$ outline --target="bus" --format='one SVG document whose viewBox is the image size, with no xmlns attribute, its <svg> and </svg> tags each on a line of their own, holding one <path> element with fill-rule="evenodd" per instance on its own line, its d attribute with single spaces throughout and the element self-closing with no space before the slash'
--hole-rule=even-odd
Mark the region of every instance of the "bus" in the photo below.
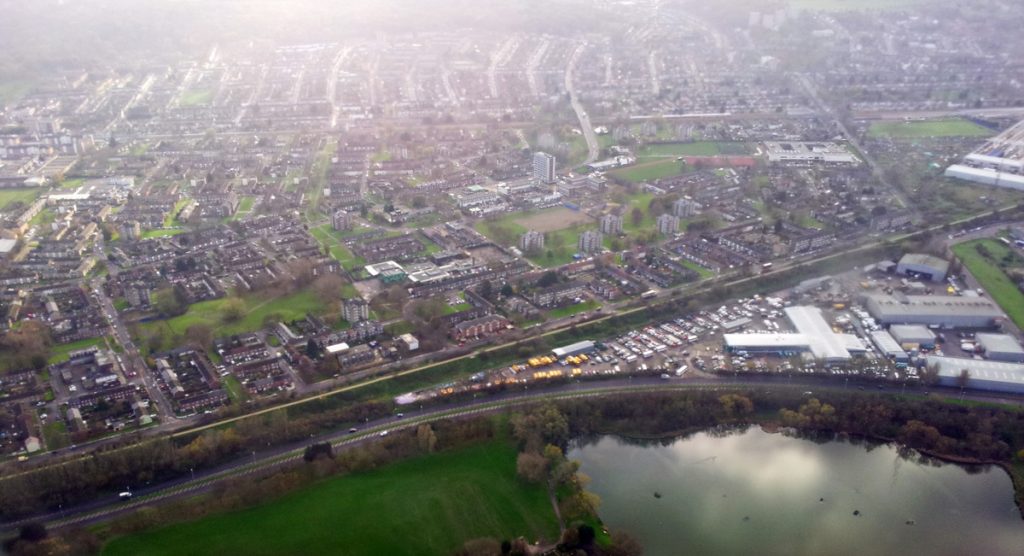
<svg viewBox="0 0 1024 556">
<path fill-rule="evenodd" d="M 641 294 L 641 298 L 644 299 L 649 299 L 653 298 L 657 296 L 657 291 L 655 290 L 649 290 Z"/>
</svg>

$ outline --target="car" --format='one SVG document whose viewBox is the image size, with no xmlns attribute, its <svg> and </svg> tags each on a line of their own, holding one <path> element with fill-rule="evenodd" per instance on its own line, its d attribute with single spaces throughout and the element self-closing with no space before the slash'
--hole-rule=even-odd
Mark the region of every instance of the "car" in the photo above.
<svg viewBox="0 0 1024 556">
<path fill-rule="evenodd" d="M 350 433 L 354 433 L 358 432 L 358 429 L 355 427 L 351 427 L 348 432 Z"/>
<path fill-rule="evenodd" d="M 389 431 L 388 430 L 384 430 L 379 433 L 380 438 L 381 437 L 385 437 L 388 435 Z"/>
<path fill-rule="evenodd" d="M 397 415 L 396 413 L 396 418 L 400 419 L 404 417 L 404 413 L 398 413 Z"/>
<path fill-rule="evenodd" d="M 124 491 L 119 493 L 119 498 L 122 500 L 126 500 L 132 498 L 133 494 L 129 491 Z"/>
</svg>

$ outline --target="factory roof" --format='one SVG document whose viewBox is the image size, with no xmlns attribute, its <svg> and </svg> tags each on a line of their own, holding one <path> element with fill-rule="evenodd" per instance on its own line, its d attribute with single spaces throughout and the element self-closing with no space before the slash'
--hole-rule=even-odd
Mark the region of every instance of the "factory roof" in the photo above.
<svg viewBox="0 0 1024 556">
<path fill-rule="evenodd" d="M 808 338 L 804 334 L 792 333 L 765 334 L 757 333 L 749 333 L 745 334 L 723 334 L 724 341 L 727 346 L 734 347 L 767 348 L 778 348 L 778 349 L 799 347 L 800 348 L 805 348 L 809 346 Z"/>
<path fill-rule="evenodd" d="M 888 315 L 909 315 L 954 316 L 968 315 L 977 316 L 988 316 L 994 318 L 1002 317 L 1003 313 L 996 304 L 986 298 L 975 298 L 964 296 L 915 295 L 907 296 L 893 296 L 881 294 L 867 294 L 868 300 L 876 305 L 878 309 Z"/>
<path fill-rule="evenodd" d="M 998 382 L 1024 386 L 1024 364 L 1008 363 L 986 360 L 932 356 L 928 356 L 927 361 L 928 366 L 936 365 L 940 377 L 959 377 L 965 368 L 969 374 L 969 378 L 989 382 Z"/>
<path fill-rule="evenodd" d="M 995 352 L 1007 354 L 1024 354 L 1024 347 L 1012 336 L 1005 334 L 1000 334 L 978 333 L 975 338 L 979 344 L 984 347 L 986 352 Z"/>
<path fill-rule="evenodd" d="M 793 306 L 785 309 L 785 313 L 799 333 L 807 336 L 810 350 L 816 358 L 828 360 L 841 359 L 850 359 L 850 352 L 846 349 L 844 340 L 836 334 L 828 323 L 823 317 L 820 309 L 810 306 Z"/>
<path fill-rule="evenodd" d="M 905 265 L 913 265 L 926 266 L 945 271 L 948 271 L 949 266 L 949 262 L 941 258 L 926 254 L 914 253 L 905 254 L 900 260 L 898 264 Z"/>
</svg>

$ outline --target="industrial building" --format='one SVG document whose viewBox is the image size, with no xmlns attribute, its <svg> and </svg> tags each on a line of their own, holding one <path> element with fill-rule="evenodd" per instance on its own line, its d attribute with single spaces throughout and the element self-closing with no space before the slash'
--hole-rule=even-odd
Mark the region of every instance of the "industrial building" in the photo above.
<svg viewBox="0 0 1024 556">
<path fill-rule="evenodd" d="M 949 269 L 949 262 L 933 255 L 909 253 L 903 256 L 898 263 L 896 269 L 897 274 L 903 275 L 935 282 L 942 282 L 945 278 Z"/>
<path fill-rule="evenodd" d="M 820 309 L 810 306 L 794 306 L 785 309 L 786 316 L 796 329 L 798 333 L 766 334 L 724 334 L 725 347 L 729 352 L 768 353 L 783 355 L 808 352 L 816 359 L 827 362 L 837 362 L 848 361 L 855 355 L 864 353 L 867 349 L 856 336 L 848 334 L 837 334 L 823 317 Z"/>
<path fill-rule="evenodd" d="M 1024 191 L 1024 119 L 1002 133 L 988 140 L 980 147 L 964 158 L 963 163 L 950 166 L 945 172 L 946 176 L 982 184 Z"/>
<path fill-rule="evenodd" d="M 1024 363 L 1024 347 L 1012 336 L 1005 334 L 996 334 L 978 333 L 975 338 L 977 343 L 983 350 L 986 358 L 994 361 L 998 361 L 1016 363 Z"/>
<path fill-rule="evenodd" d="M 557 358 L 561 359 L 569 356 L 592 352 L 595 348 L 595 345 L 593 341 L 585 340 L 554 349 L 552 350 L 552 354 Z"/>
<path fill-rule="evenodd" d="M 900 324 L 914 324 L 931 325 L 949 328 L 991 328 L 1006 317 L 999 307 L 988 298 L 960 296 L 916 295 L 907 296 L 898 293 L 893 295 L 877 294 L 868 294 L 864 296 L 864 303 L 870 315 L 883 325 Z"/>
<path fill-rule="evenodd" d="M 960 387 L 962 380 L 962 374 L 965 369 L 968 375 L 965 386 L 973 389 L 1004 392 L 1024 393 L 1024 364 L 1018 364 L 976 359 L 929 356 L 927 360 L 927 366 L 936 368 L 938 372 L 938 382 L 945 386 Z"/>
<path fill-rule="evenodd" d="M 870 332 L 870 337 L 873 343 L 881 354 L 897 363 L 905 363 L 909 361 L 909 355 L 905 352 L 897 341 L 886 330 L 878 330 Z"/>
<path fill-rule="evenodd" d="M 905 349 L 914 349 L 921 348 L 930 349 L 934 348 L 936 341 L 936 335 L 928 327 L 921 325 L 893 325 L 888 329 L 891 336 L 897 341 L 899 345 Z"/>
<path fill-rule="evenodd" d="M 828 142 L 801 142 L 789 141 L 787 142 L 765 142 L 764 144 L 767 155 L 768 161 L 772 163 L 812 163 L 843 164 L 856 165 L 862 161 L 843 146 Z"/>
</svg>

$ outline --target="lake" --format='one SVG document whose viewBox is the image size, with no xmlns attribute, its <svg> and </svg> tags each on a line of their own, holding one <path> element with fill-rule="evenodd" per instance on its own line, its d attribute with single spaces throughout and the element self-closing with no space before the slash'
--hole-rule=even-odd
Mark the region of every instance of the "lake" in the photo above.
<svg viewBox="0 0 1024 556">
<path fill-rule="evenodd" d="M 1012 484 L 1008 474 L 998 467 L 949 465 L 896 446 L 844 440 L 815 441 L 781 434 L 771 434 L 755 427 L 744 430 L 712 431 L 664 441 L 633 441 L 607 435 L 575 443 L 568 454 L 592 480 L 588 489 L 601 497 L 600 515 L 609 529 L 629 532 L 644 545 L 646 556 L 686 554 L 750 554 L 767 555 L 882 554 L 977 555 L 1024 554 L 1024 522 L 1014 504 Z"/>
</svg>

